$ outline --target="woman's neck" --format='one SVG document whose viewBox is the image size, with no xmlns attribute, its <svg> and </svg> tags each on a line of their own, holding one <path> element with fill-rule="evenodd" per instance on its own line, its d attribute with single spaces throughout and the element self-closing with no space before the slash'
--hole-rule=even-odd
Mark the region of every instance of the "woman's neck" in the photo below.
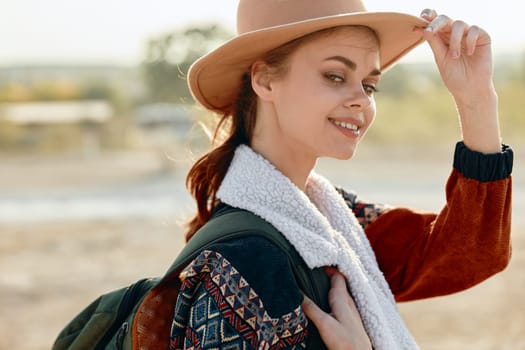
<svg viewBox="0 0 525 350">
<path fill-rule="evenodd" d="M 282 147 L 282 143 L 276 142 L 265 142 L 255 136 L 250 146 L 255 151 L 260 154 L 276 167 L 281 172 L 291 180 L 300 190 L 305 191 L 308 178 L 310 173 L 315 166 L 316 162 L 316 158 L 310 157 L 303 152 L 297 151 L 287 147 Z"/>
</svg>

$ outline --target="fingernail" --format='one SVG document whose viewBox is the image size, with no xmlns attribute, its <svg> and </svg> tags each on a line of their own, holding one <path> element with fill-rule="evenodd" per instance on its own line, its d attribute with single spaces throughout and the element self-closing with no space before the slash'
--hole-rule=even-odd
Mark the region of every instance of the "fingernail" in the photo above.
<svg viewBox="0 0 525 350">
<path fill-rule="evenodd" d="M 425 29 L 425 31 L 429 32 L 433 32 L 433 27 L 431 26 L 427 26 Z"/>
<path fill-rule="evenodd" d="M 459 52 L 455 50 L 455 51 L 452 52 L 452 58 L 456 59 L 457 58 L 460 56 Z"/>
</svg>

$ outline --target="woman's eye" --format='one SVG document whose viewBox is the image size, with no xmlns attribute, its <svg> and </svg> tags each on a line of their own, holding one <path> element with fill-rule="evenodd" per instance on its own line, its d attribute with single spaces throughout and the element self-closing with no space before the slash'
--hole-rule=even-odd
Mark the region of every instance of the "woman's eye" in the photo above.
<svg viewBox="0 0 525 350">
<path fill-rule="evenodd" d="M 338 74 L 332 73 L 326 73 L 325 76 L 326 79 L 334 83 L 340 83 L 344 82 L 344 77 Z"/>
<path fill-rule="evenodd" d="M 373 95 L 374 93 L 378 92 L 378 90 L 375 85 L 367 84 L 363 84 L 364 91 L 369 95 Z"/>
</svg>

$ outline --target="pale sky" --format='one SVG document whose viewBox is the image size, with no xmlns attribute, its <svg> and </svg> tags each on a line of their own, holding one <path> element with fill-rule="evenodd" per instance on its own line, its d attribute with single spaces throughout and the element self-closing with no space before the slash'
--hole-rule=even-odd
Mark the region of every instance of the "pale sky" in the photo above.
<svg viewBox="0 0 525 350">
<path fill-rule="evenodd" d="M 144 55 L 145 42 L 150 37 L 200 21 L 218 21 L 234 32 L 237 0 L 83 0 L 0 0 L 0 66 L 15 64 L 63 63 L 80 64 L 84 63 L 133 65 L 139 63 Z M 365 0 L 368 9 L 402 12 L 418 15 L 424 7 L 433 8 L 454 18 L 460 18 L 469 23 L 480 25 L 492 35 L 494 52 L 525 52 L 525 31 L 521 26 L 522 17 L 518 0 L 500 0 L 493 2 L 450 0 L 398 0 Z M 408 55 L 405 60 L 422 60 L 431 59 L 430 49 L 423 45 Z"/>
</svg>

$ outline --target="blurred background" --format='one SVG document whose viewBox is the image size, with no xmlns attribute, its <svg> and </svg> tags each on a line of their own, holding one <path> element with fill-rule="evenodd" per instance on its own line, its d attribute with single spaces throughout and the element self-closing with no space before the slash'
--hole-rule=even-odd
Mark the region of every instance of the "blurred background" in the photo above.
<svg viewBox="0 0 525 350">
<path fill-rule="evenodd" d="M 141 277 L 162 275 L 183 244 L 183 224 L 195 209 L 183 183 L 189 166 L 210 144 L 200 123 L 209 124 L 215 117 L 196 106 L 186 86 L 185 73 L 196 58 L 234 35 L 236 1 L 197 0 L 187 1 L 151 0 L 147 2 L 116 0 L 67 1 L 63 0 L 19 0 L 2 3 L 0 15 L 0 349 L 48 349 L 61 328 L 84 306 L 101 293 L 130 283 Z M 446 0 L 421 2 L 403 1 L 367 0 L 369 10 L 394 10 L 418 15 L 425 6 L 483 27 L 491 34 L 494 48 L 495 83 L 499 94 L 501 127 L 504 141 L 515 150 L 513 210 L 513 259 L 508 269 L 476 287 L 455 295 L 399 305 L 402 313 L 423 349 L 525 349 L 525 303 L 521 294 L 525 287 L 525 221 L 521 215 L 525 207 L 525 177 L 522 172 L 525 128 L 525 38 L 515 1 L 501 0 L 494 6 Z M 354 159 L 345 163 L 321 159 L 317 169 L 331 180 L 371 200 L 435 211 L 444 205 L 444 185 L 451 168 L 454 145 L 460 137 L 456 111 L 432 61 L 430 49 L 424 43 L 384 76 L 377 95 L 378 117 Z"/>
</svg>

